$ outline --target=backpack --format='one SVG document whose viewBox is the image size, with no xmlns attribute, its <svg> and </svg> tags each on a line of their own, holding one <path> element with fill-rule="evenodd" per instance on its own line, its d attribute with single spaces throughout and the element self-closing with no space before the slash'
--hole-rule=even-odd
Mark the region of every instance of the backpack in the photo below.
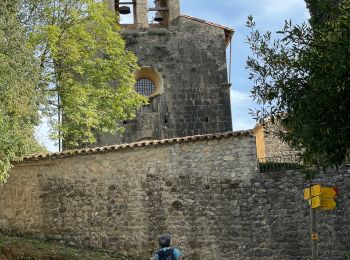
<svg viewBox="0 0 350 260">
<path fill-rule="evenodd" d="M 176 260 L 175 254 L 174 253 L 174 249 L 172 248 L 168 248 L 170 249 L 162 250 L 158 251 L 157 256 L 158 254 L 158 260 Z"/>
</svg>

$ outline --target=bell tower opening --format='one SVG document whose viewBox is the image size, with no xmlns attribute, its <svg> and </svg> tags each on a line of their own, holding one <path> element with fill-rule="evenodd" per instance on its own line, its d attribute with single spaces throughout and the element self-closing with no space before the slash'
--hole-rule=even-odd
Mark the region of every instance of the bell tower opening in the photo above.
<svg viewBox="0 0 350 260">
<path fill-rule="evenodd" d="M 171 25 L 173 20 L 179 17 L 180 13 L 179 0 L 104 0 L 109 2 L 109 7 L 119 14 L 119 23 L 126 29 L 150 28 L 167 27 Z"/>
<path fill-rule="evenodd" d="M 114 5 L 114 9 L 116 13 L 119 13 L 119 23 L 122 25 L 131 25 L 135 24 L 135 19 L 136 15 L 135 10 L 136 12 L 135 4 L 135 0 L 126 1 L 120 0 L 115 0 Z"/>
<path fill-rule="evenodd" d="M 148 22 L 152 28 L 153 25 L 164 26 L 168 26 L 169 24 L 169 19 L 168 12 L 169 10 L 167 1 L 157 0 L 148 0 Z"/>
</svg>

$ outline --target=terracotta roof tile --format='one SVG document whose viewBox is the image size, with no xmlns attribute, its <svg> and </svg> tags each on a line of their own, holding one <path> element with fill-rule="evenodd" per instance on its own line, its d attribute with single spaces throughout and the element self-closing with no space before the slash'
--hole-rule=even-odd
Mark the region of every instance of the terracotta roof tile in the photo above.
<svg viewBox="0 0 350 260">
<path fill-rule="evenodd" d="M 36 161 L 50 159 L 55 159 L 85 155 L 90 154 L 96 154 L 116 151 L 119 150 L 123 150 L 141 147 L 145 147 L 172 144 L 190 142 L 205 140 L 219 139 L 232 137 L 243 136 L 252 136 L 252 130 L 246 130 L 248 131 L 243 131 L 229 132 L 213 134 L 199 135 L 182 137 L 167 139 L 147 141 L 144 141 L 133 143 L 116 145 L 100 147 L 90 148 L 71 150 L 60 152 L 49 153 L 43 154 L 34 154 L 24 157 L 22 161 L 18 162 L 14 162 L 14 164 L 19 164 L 23 163 Z"/>
</svg>

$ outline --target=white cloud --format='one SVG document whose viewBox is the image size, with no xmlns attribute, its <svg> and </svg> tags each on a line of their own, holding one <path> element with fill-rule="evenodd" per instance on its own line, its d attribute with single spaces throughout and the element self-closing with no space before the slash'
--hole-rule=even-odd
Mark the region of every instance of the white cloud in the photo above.
<svg viewBox="0 0 350 260">
<path fill-rule="evenodd" d="M 264 0 L 258 1 L 252 0 L 248 0 L 251 4 L 255 4 L 253 16 L 257 19 L 255 20 L 275 21 L 279 24 L 282 21 L 292 19 L 296 23 L 300 22 L 305 21 L 309 18 L 309 14 L 306 8 L 305 0 L 285 0 L 281 1 L 271 0 Z"/>
<path fill-rule="evenodd" d="M 281 1 L 271 0 L 260 0 L 259 3 L 261 8 L 261 12 L 264 12 L 266 16 L 271 15 L 285 16 L 290 14 L 292 11 L 293 13 L 296 11 L 305 10 L 305 2 L 302 0 L 285 0 Z M 255 3 L 258 1 L 254 1 Z"/>
<path fill-rule="evenodd" d="M 237 120 L 233 119 L 233 129 L 234 131 L 245 130 L 253 129 L 255 125 L 256 124 L 252 121 L 247 119 L 238 118 Z"/>
<path fill-rule="evenodd" d="M 309 14 L 304 0 L 285 0 L 281 1 L 275 0 L 256 0 L 234 1 L 226 0 L 218 10 L 219 11 L 209 15 L 217 19 L 217 21 L 227 25 L 232 24 L 230 25 L 236 29 L 244 28 L 248 15 L 253 15 L 254 19 L 257 23 L 258 28 L 271 30 L 278 29 L 282 26 L 285 20 L 291 19 L 295 23 L 300 23 L 309 20 Z"/>
<path fill-rule="evenodd" d="M 243 130 L 252 129 L 255 125 L 255 121 L 254 121 L 249 113 L 249 109 L 253 108 L 254 107 L 254 103 L 253 103 L 249 93 L 234 89 L 231 89 L 231 104 L 232 118 L 233 130 L 237 131 L 238 130 Z"/>
<path fill-rule="evenodd" d="M 250 96 L 249 96 L 250 94 L 245 92 L 233 89 L 231 89 L 231 103 L 242 104 L 246 104 L 251 102 L 252 100 Z"/>
</svg>

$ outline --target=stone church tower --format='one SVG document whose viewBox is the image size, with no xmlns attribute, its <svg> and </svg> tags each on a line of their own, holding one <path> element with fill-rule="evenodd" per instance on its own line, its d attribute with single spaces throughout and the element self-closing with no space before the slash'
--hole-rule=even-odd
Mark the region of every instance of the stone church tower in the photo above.
<svg viewBox="0 0 350 260">
<path fill-rule="evenodd" d="M 230 42 L 234 31 L 232 29 L 189 16 L 180 14 L 179 0 L 157 0 L 151 3 L 146 0 L 107 0 L 110 8 L 120 13 L 120 18 L 123 29 L 123 34 L 127 44 L 127 48 L 135 53 L 138 58 L 140 70 L 135 73 L 137 82 L 135 87 L 138 92 L 149 97 L 149 105 L 144 106 L 139 112 L 137 117 L 133 120 L 123 122 L 125 129 L 125 134 L 116 136 L 102 134 L 98 136 L 97 145 L 108 145 L 134 142 L 144 140 L 161 139 L 202 134 L 225 132 L 232 130 L 230 103 L 230 85 L 228 81 L 226 59 L 226 48 Z"/>
</svg>

